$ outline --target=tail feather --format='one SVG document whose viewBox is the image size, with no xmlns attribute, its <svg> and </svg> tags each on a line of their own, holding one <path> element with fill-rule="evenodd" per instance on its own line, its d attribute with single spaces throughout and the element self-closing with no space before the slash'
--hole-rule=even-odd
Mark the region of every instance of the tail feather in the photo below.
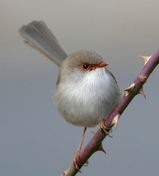
<svg viewBox="0 0 159 176">
<path fill-rule="evenodd" d="M 39 50 L 51 60 L 59 66 L 60 66 L 62 62 L 67 56 L 66 52 L 64 51 L 59 43 L 56 38 L 51 31 L 46 25 L 43 21 L 34 21 L 30 23 L 21 27 L 19 31 L 22 37 L 25 39 L 26 43 Z"/>
</svg>

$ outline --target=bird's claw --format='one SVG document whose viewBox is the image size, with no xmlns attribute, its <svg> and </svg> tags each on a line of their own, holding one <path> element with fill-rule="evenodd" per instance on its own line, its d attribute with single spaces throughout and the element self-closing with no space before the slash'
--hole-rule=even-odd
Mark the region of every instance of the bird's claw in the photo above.
<svg viewBox="0 0 159 176">
<path fill-rule="evenodd" d="M 80 158 L 80 154 L 79 151 L 77 151 L 75 157 L 73 159 L 73 164 L 76 170 L 77 170 L 81 173 L 79 165 Z"/>
<path fill-rule="evenodd" d="M 109 129 L 105 126 L 105 122 L 104 119 L 102 119 L 99 124 L 101 130 L 107 135 L 112 138 L 112 136 L 110 134 L 110 129 Z"/>
</svg>

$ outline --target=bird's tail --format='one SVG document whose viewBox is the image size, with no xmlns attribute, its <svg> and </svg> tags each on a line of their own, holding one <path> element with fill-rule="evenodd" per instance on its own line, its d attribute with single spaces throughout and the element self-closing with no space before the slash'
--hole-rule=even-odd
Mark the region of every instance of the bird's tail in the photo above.
<svg viewBox="0 0 159 176">
<path fill-rule="evenodd" d="M 62 62 L 67 56 L 66 52 L 63 50 L 56 38 L 51 31 L 43 21 L 34 21 L 30 23 L 21 27 L 19 31 L 21 35 L 25 40 L 28 44 L 42 52 L 45 55 L 52 61 L 58 65 L 59 66 L 60 66 Z"/>
</svg>

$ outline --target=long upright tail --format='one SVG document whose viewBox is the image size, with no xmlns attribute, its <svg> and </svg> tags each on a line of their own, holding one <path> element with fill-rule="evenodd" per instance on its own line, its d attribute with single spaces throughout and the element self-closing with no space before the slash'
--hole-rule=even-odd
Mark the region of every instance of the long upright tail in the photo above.
<svg viewBox="0 0 159 176">
<path fill-rule="evenodd" d="M 25 39 L 26 43 L 37 49 L 47 56 L 48 58 L 59 66 L 60 66 L 62 62 L 67 56 L 66 52 L 63 50 L 56 38 L 51 31 L 46 25 L 43 21 L 34 21 L 30 23 L 21 27 L 19 31 L 22 37 Z"/>
</svg>

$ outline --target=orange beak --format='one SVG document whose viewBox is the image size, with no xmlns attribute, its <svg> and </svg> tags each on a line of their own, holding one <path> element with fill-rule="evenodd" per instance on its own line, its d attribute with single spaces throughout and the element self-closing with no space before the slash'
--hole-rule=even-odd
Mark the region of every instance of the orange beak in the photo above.
<svg viewBox="0 0 159 176">
<path fill-rule="evenodd" d="M 99 61 L 96 65 L 97 68 L 100 68 L 108 66 L 108 63 L 107 63 L 103 61 Z"/>
</svg>

